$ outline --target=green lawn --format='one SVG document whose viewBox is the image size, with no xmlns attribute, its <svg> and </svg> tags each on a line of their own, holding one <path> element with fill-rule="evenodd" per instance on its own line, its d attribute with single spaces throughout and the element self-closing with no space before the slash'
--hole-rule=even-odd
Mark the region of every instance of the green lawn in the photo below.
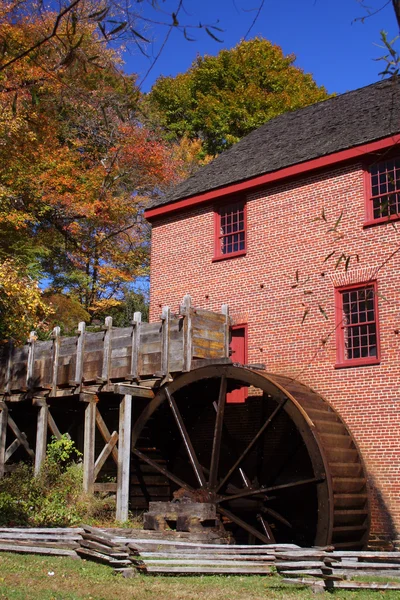
<svg viewBox="0 0 400 600">
<path fill-rule="evenodd" d="M 195 577 L 183 577 L 139 576 L 132 579 L 124 579 L 120 575 L 115 576 L 110 568 L 90 562 L 69 559 L 0 553 L 0 600 L 7 600 L 156 600 L 262 600 L 273 599 L 298 600 L 316 598 L 310 589 L 283 584 L 278 576 L 268 577 L 211 576 Z M 400 595 L 399 591 L 364 591 L 354 592 L 337 590 L 333 593 L 335 599 L 368 600 L 372 599 L 399 600 Z M 333 595 L 322 595 L 329 598 Z"/>
</svg>

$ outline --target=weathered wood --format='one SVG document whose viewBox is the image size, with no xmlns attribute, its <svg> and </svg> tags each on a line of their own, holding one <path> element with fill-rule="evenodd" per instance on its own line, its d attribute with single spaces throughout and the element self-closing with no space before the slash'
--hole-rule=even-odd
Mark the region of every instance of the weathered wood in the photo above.
<svg viewBox="0 0 400 600">
<path fill-rule="evenodd" d="M 94 472 L 94 479 L 96 479 L 101 470 L 101 469 L 118 441 L 119 437 L 118 433 L 115 430 L 111 435 L 109 440 L 99 455 L 95 463 Z"/>
<path fill-rule="evenodd" d="M 0 478 L 4 476 L 5 472 L 5 463 L 6 443 L 7 431 L 8 409 L 4 402 L 0 402 Z"/>
<path fill-rule="evenodd" d="M 261 566 L 253 567 L 244 566 L 242 567 L 218 567 L 186 566 L 170 566 L 166 567 L 150 566 L 146 567 L 147 573 L 180 573 L 184 574 L 189 573 L 229 575 L 234 574 L 238 574 L 243 575 L 247 574 L 251 575 L 256 574 L 260 574 L 264 575 L 270 572 L 270 568 Z"/>
<path fill-rule="evenodd" d="M 132 333 L 132 346 L 131 355 L 130 376 L 134 379 L 138 379 L 139 375 L 139 354 L 141 331 L 141 324 L 142 316 L 140 312 L 135 312 L 134 315 L 132 325 L 133 328 Z"/>
<path fill-rule="evenodd" d="M 10 445 L 7 449 L 5 453 L 5 458 L 4 462 L 6 463 L 11 457 L 12 455 L 19 447 L 21 445 L 19 440 L 17 439 L 15 439 Z"/>
<path fill-rule="evenodd" d="M 21 546 L 16 544 L 8 543 L 0 543 L 0 551 L 18 553 L 24 553 L 45 555 L 62 556 L 68 556 L 73 558 L 77 558 L 76 552 L 72 550 L 57 548 L 49 548 L 37 546 Z"/>
<path fill-rule="evenodd" d="M 221 553 L 217 553 L 207 552 L 203 553 L 199 552 L 195 552 L 192 554 L 185 552 L 186 553 L 170 551 L 172 552 L 160 552 L 156 551 L 150 552 L 145 552 L 141 551 L 139 555 L 143 558 L 163 558 L 186 559 L 194 556 L 199 558 L 199 559 L 203 557 L 208 560 L 214 559 L 219 560 L 223 560 L 229 562 L 237 560 L 242 561 L 255 561 L 271 563 L 271 565 L 274 561 L 274 555 L 254 555 Z"/>
<path fill-rule="evenodd" d="M 111 437 L 111 435 L 105 422 L 97 406 L 96 407 L 96 424 L 104 441 L 108 443 Z M 118 451 L 115 445 L 112 449 L 111 454 L 115 463 L 118 465 Z"/>
<path fill-rule="evenodd" d="M 50 430 L 57 440 L 59 440 L 63 437 L 57 426 L 50 412 L 50 410 L 48 410 L 47 415 L 47 423 Z"/>
<path fill-rule="evenodd" d="M 123 566 L 123 565 L 127 566 L 131 565 L 131 560 L 119 560 L 111 557 L 105 554 L 86 548 L 81 547 L 76 549 L 76 553 L 83 558 L 89 558 L 94 561 L 111 566 Z"/>
<path fill-rule="evenodd" d="M 86 326 L 85 322 L 80 322 L 78 325 L 76 348 L 75 376 L 73 384 L 78 386 L 77 393 L 80 392 L 82 384 L 83 376 L 84 356 L 85 340 L 86 330 Z"/>
<path fill-rule="evenodd" d="M 53 330 L 52 336 L 53 342 L 53 346 L 52 369 L 52 382 L 51 395 L 55 396 L 57 391 L 58 373 L 59 360 L 60 344 L 60 327 L 56 326 Z"/>
<path fill-rule="evenodd" d="M 108 315 L 105 319 L 104 334 L 103 358 L 101 375 L 103 382 L 108 382 L 110 377 L 111 357 L 112 331 L 112 317 Z"/>
<path fill-rule="evenodd" d="M 230 328 L 231 322 L 229 314 L 229 307 L 227 304 L 223 304 L 221 308 L 221 312 L 225 317 L 224 329 L 225 347 L 225 355 L 228 359 L 230 355 L 230 341 L 231 343 L 230 335 Z"/>
<path fill-rule="evenodd" d="M 170 330 L 171 312 L 169 307 L 163 307 L 162 312 L 161 318 L 162 322 L 161 343 L 161 371 L 163 376 L 167 376 L 169 373 L 170 366 L 169 368 L 170 336 Z"/>
<path fill-rule="evenodd" d="M 119 383 L 114 385 L 114 390 L 116 394 L 125 395 L 130 395 L 138 397 L 146 398 L 150 399 L 154 398 L 155 394 L 151 389 L 137 385 L 128 384 L 124 383 Z"/>
<path fill-rule="evenodd" d="M 28 353 L 27 367 L 26 378 L 26 384 L 28 389 L 32 388 L 33 382 L 34 356 L 35 346 L 35 342 L 37 338 L 35 331 L 31 331 L 29 337 L 28 344 L 29 348 Z"/>
<path fill-rule="evenodd" d="M 94 491 L 96 492 L 115 493 L 117 490 L 117 483 L 115 482 L 107 482 L 99 483 L 95 482 L 94 487 Z"/>
<path fill-rule="evenodd" d="M 35 458 L 35 453 L 30 447 L 26 437 L 25 433 L 20 431 L 16 424 L 9 413 L 8 415 L 8 425 L 12 430 L 18 441 L 20 445 L 22 445 L 30 457 L 33 459 Z"/>
<path fill-rule="evenodd" d="M 132 408 L 132 395 L 125 395 L 120 403 L 119 434 L 118 468 L 117 479 L 117 496 L 116 519 L 121 522 L 128 521 L 129 495 L 130 458 L 131 450 L 131 430 Z"/>
<path fill-rule="evenodd" d="M 184 297 L 182 306 L 180 308 L 180 312 L 184 317 L 183 334 L 184 338 L 183 349 L 183 372 L 190 371 L 193 351 L 192 346 L 192 310 L 191 299 L 190 295 L 185 295 Z"/>
<path fill-rule="evenodd" d="M 87 402 L 87 405 L 85 409 L 84 434 L 84 445 L 83 468 L 83 486 L 85 491 L 92 494 L 94 490 L 94 473 L 95 443 L 96 408 L 96 398 L 85 394 L 83 395 Z"/>
<path fill-rule="evenodd" d="M 38 476 L 44 464 L 46 456 L 47 442 L 48 414 L 48 407 L 45 401 L 39 408 L 37 419 L 37 426 L 36 445 L 35 460 L 34 471 L 36 476 Z"/>
</svg>

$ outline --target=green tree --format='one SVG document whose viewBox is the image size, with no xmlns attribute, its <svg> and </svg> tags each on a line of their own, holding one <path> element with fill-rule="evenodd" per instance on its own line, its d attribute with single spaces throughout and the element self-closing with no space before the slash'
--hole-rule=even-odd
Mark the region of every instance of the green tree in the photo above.
<svg viewBox="0 0 400 600">
<path fill-rule="evenodd" d="M 165 130 L 167 139 L 182 139 L 185 135 L 190 139 L 200 138 L 203 143 L 203 154 L 215 155 L 221 152 L 264 123 L 284 112 L 291 111 L 328 98 L 325 88 L 317 85 L 310 74 L 306 74 L 294 64 L 295 58 L 293 54 L 285 56 L 281 48 L 262 38 L 256 38 L 249 41 L 243 41 L 231 50 L 223 50 L 216 56 L 198 57 L 188 71 L 175 77 L 160 77 L 147 97 L 151 113 L 160 120 Z"/>
</svg>

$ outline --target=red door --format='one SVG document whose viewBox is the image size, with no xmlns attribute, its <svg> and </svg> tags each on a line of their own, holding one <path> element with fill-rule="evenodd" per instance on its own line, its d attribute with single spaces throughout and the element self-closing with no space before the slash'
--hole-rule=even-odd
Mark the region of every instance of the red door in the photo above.
<svg viewBox="0 0 400 600">
<path fill-rule="evenodd" d="M 232 328 L 231 351 L 231 358 L 234 363 L 246 364 L 247 360 L 246 333 L 246 326 L 236 326 Z M 244 403 L 247 397 L 247 387 L 245 387 L 232 391 L 227 394 L 227 403 Z"/>
</svg>

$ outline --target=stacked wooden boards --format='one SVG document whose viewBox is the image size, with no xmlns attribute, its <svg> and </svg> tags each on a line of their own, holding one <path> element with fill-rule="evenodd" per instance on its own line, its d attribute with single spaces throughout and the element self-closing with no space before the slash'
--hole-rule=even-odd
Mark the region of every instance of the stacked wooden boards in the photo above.
<svg viewBox="0 0 400 600">
<path fill-rule="evenodd" d="M 134 576 L 139 573 L 153 575 L 270 575 L 277 572 L 284 578 L 284 582 L 327 589 L 337 588 L 356 589 L 400 589 L 400 552 L 350 551 L 336 551 L 331 548 L 301 548 L 293 544 L 249 545 L 206 544 L 147 536 L 142 532 L 124 534 L 121 529 L 113 531 L 85 526 L 80 528 L 0 528 L 0 551 L 70 557 L 96 561 L 112 567 L 116 573 L 121 573 L 125 576 Z M 353 581 L 360 576 L 374 577 L 376 581 L 370 582 Z"/>
</svg>

